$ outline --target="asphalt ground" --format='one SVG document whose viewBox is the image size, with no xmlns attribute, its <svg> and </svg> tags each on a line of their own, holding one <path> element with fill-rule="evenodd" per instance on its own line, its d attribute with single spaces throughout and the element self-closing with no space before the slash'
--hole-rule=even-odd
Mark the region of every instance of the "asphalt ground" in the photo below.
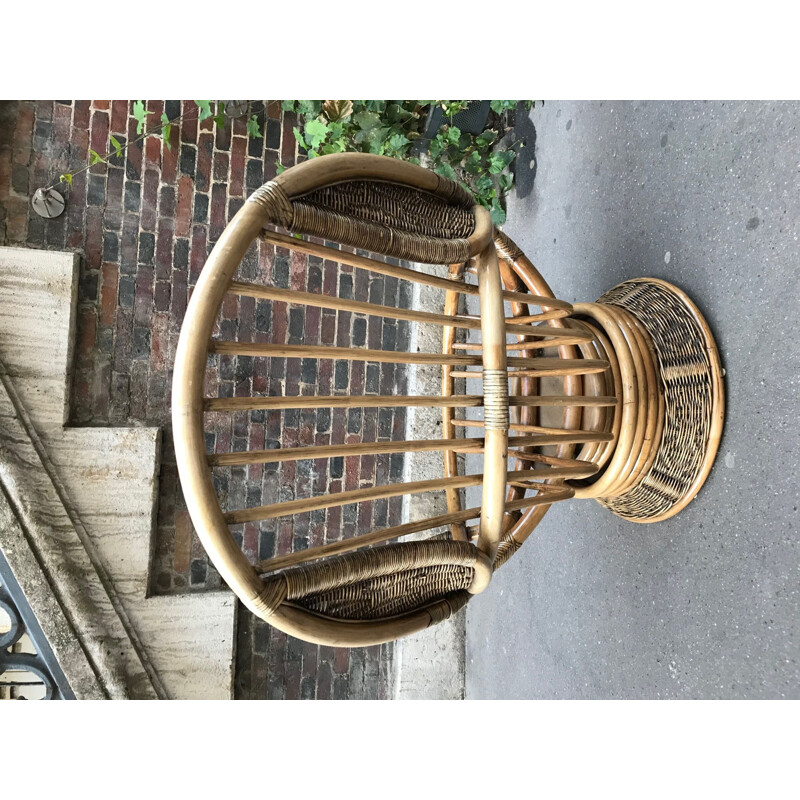
<svg viewBox="0 0 800 800">
<path fill-rule="evenodd" d="M 638 276 L 662 277 L 691 295 L 714 331 L 726 373 L 727 408 L 723 438 L 714 468 L 699 496 L 675 518 L 649 526 L 625 522 L 589 499 L 556 504 L 516 556 L 497 573 L 489 589 L 467 608 L 466 691 L 467 698 L 800 698 L 800 564 L 798 498 L 800 323 L 800 104 L 735 102 L 550 102 L 534 108 L 519 130 L 529 140 L 518 161 L 517 195 L 510 200 L 506 231 L 528 254 L 561 299 L 591 302 L 616 283 Z"/>
</svg>

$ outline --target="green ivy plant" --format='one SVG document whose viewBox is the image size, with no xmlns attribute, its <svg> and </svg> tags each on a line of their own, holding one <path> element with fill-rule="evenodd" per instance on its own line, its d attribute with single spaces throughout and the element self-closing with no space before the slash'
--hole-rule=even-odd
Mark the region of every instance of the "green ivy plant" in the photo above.
<svg viewBox="0 0 800 800">
<path fill-rule="evenodd" d="M 137 124 L 137 138 L 123 145 L 111 134 L 109 138 L 109 147 L 107 153 L 101 154 L 89 148 L 89 164 L 79 170 L 60 174 L 58 180 L 47 188 L 55 188 L 59 183 L 71 188 L 74 176 L 91 169 L 96 164 L 108 164 L 111 157 L 121 157 L 129 147 L 150 136 L 161 137 L 168 150 L 172 149 L 170 138 L 172 127 L 194 112 L 194 108 L 171 121 L 166 113 L 162 113 L 159 122 L 149 127 L 147 117 L 155 112 L 146 110 L 144 100 L 135 100 L 132 107 L 132 114 Z M 196 117 L 199 123 L 211 116 L 218 127 L 224 128 L 228 118 L 225 112 L 225 103 L 217 100 L 212 109 L 212 100 L 195 100 Z M 247 121 L 247 130 L 249 135 L 258 138 L 263 138 L 257 115 L 252 114 Z"/>
<path fill-rule="evenodd" d="M 515 182 L 511 166 L 516 154 L 513 149 L 501 145 L 502 113 L 515 108 L 518 101 L 507 100 L 491 101 L 492 114 L 486 129 L 476 136 L 462 131 L 453 123 L 453 117 L 471 102 L 467 100 L 307 101 L 282 101 L 282 110 L 297 113 L 299 125 L 293 130 L 300 149 L 310 158 L 338 152 L 365 152 L 390 156 L 418 164 L 423 158 L 436 173 L 458 182 L 470 191 L 490 212 L 494 223 L 500 226 L 506 219 L 504 198 Z M 430 142 L 426 154 L 413 147 L 423 134 L 429 110 L 440 104 L 446 121 Z M 534 101 L 525 101 L 529 110 Z M 278 173 L 285 168 L 278 162 Z"/>
<path fill-rule="evenodd" d="M 458 182 L 467 189 L 490 211 L 493 222 L 499 226 L 506 220 L 505 197 L 514 184 L 514 174 L 510 167 L 516 156 L 514 149 L 502 145 L 503 113 L 516 107 L 517 100 L 491 100 L 491 114 L 486 129 L 476 136 L 462 131 L 453 123 L 454 116 L 466 108 L 471 100 L 374 100 L 364 101 L 336 100 L 282 101 L 282 110 L 297 113 L 299 125 L 294 128 L 294 135 L 302 152 L 311 158 L 326 154 L 344 152 L 365 152 L 386 155 L 418 164 L 422 160 L 437 173 Z M 89 164 L 77 171 L 62 173 L 50 189 L 61 183 L 70 187 L 75 176 L 98 164 L 108 164 L 111 157 L 121 158 L 128 147 L 150 136 L 161 136 L 167 149 L 172 149 L 170 138 L 172 127 L 193 112 L 199 122 L 212 117 L 217 127 L 225 127 L 228 118 L 222 101 L 194 100 L 195 107 L 172 121 L 164 113 L 150 125 L 148 117 L 155 113 L 147 110 L 143 100 L 135 100 L 132 107 L 132 114 L 137 124 L 137 138 L 123 145 L 111 134 L 107 153 L 102 154 L 89 149 Z M 422 153 L 414 145 L 423 135 L 429 110 L 437 105 L 441 105 L 446 121 Z M 258 116 L 252 113 L 246 123 L 249 136 L 262 139 Z M 524 101 L 529 110 L 534 101 Z M 278 162 L 278 173 L 285 168 Z"/>
</svg>

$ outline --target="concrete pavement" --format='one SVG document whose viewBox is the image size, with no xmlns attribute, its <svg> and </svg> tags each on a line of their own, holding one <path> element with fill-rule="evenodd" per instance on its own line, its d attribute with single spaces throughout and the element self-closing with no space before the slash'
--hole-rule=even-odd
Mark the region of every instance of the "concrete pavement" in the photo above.
<svg viewBox="0 0 800 800">
<path fill-rule="evenodd" d="M 571 103 L 548 102 L 529 114 L 536 133 L 535 153 L 523 150 L 519 196 L 511 200 L 506 230 L 531 257 L 559 297 L 571 301 L 593 300 L 620 281 L 642 275 L 667 279 L 690 293 L 715 332 L 726 372 L 727 418 L 717 462 L 700 496 L 675 518 L 655 525 L 636 525 L 619 519 L 593 501 L 570 501 L 554 506 L 520 552 L 497 573 L 491 587 L 467 608 L 466 693 L 467 698 L 800 698 L 800 564 L 798 496 L 800 333 L 800 103 Z"/>
</svg>

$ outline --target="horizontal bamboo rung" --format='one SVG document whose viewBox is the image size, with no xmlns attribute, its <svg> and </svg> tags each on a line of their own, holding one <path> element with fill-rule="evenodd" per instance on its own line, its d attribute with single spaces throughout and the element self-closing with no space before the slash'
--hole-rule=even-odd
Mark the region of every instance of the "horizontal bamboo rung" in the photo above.
<svg viewBox="0 0 800 800">
<path fill-rule="evenodd" d="M 366 455 L 432 451 L 473 453 L 480 453 L 484 445 L 484 439 L 477 437 L 425 440 L 385 441 L 313 446 L 305 446 L 211 454 L 207 454 L 208 466 L 231 466 L 312 459 L 323 459 Z M 509 438 L 508 444 L 512 447 L 532 446 L 538 443 L 538 438 L 527 436 Z"/>
<path fill-rule="evenodd" d="M 205 411 L 281 410 L 299 408 L 362 408 L 387 407 L 478 407 L 483 405 L 483 397 L 479 395 L 445 396 L 409 396 L 349 395 L 327 396 L 304 395 L 300 396 L 276 396 L 221 398 L 205 398 L 204 403 Z"/>
<path fill-rule="evenodd" d="M 599 466 L 589 463 L 587 465 L 581 466 L 557 467 L 547 467 L 543 469 L 530 470 L 528 477 L 511 481 L 508 481 L 509 485 L 534 488 L 530 486 L 530 482 L 549 480 L 560 478 L 584 478 L 589 477 L 597 473 Z"/>
<path fill-rule="evenodd" d="M 539 426 L 518 424 L 509 423 L 509 430 L 538 434 L 531 437 L 530 446 L 592 442 L 606 442 L 613 440 L 613 434 L 602 432 L 574 430 L 565 429 L 560 431 L 542 432 Z M 485 427 L 483 420 L 462 420 L 454 419 L 453 425 L 459 427 Z"/>
<path fill-rule="evenodd" d="M 608 367 L 607 361 L 605 366 L 595 366 L 549 367 L 537 369 L 520 369 L 508 371 L 508 378 L 521 377 L 561 377 L 593 374 L 605 371 Z M 481 379 L 483 375 L 482 371 L 472 370 L 454 371 L 450 373 L 451 378 L 472 379 Z M 555 359 L 564 362 L 568 359 Z M 586 359 L 583 364 L 590 363 Z"/>
<path fill-rule="evenodd" d="M 471 452 L 480 450 L 483 440 L 478 438 L 450 439 L 366 442 L 350 444 L 323 445 L 234 452 L 208 455 L 209 466 L 226 466 L 298 460 L 412 452 L 441 451 Z"/>
<path fill-rule="evenodd" d="M 303 513 L 319 509 L 351 504 L 369 500 L 389 498 L 397 496 L 443 490 L 447 488 L 463 488 L 479 485 L 483 482 L 483 474 L 469 475 L 389 485 L 375 486 L 362 489 L 326 494 L 320 496 L 243 509 L 225 513 L 224 518 L 228 525 L 270 519 Z M 516 479 L 529 471 L 507 473 L 510 479 Z"/>
<path fill-rule="evenodd" d="M 464 294 L 478 295 L 479 291 L 478 286 L 461 281 L 442 278 L 418 271 L 389 264 L 329 247 L 273 232 L 264 230 L 260 236 L 265 242 L 300 252 L 373 272 L 436 287 L 449 291 L 457 291 Z M 503 292 L 504 299 L 513 302 L 525 302 L 545 308 L 557 309 L 572 312 L 572 305 L 567 302 L 548 297 L 542 297 L 521 292 Z"/>
<path fill-rule="evenodd" d="M 233 281 L 229 287 L 229 292 L 240 295 L 329 309 L 437 325 L 442 326 L 479 330 L 481 325 L 480 319 L 461 315 L 449 315 L 383 305 L 334 296 L 293 290 L 264 285 Z M 521 325 L 510 325 L 508 329 L 511 333 L 528 334 L 529 327 Z M 591 339 L 591 334 L 585 334 L 586 338 L 580 341 L 587 341 Z"/>
<path fill-rule="evenodd" d="M 572 337 L 566 338 L 566 337 L 555 342 L 550 340 L 543 340 L 516 342 L 508 342 L 506 345 L 506 351 L 524 351 L 542 349 L 553 347 L 577 344 L 581 344 L 587 341 L 583 338 Z M 451 349 L 466 351 L 483 351 L 482 343 L 478 342 L 454 342 Z"/>
<path fill-rule="evenodd" d="M 351 551 L 404 536 L 448 525 L 456 524 L 480 517 L 481 507 L 447 513 L 438 516 L 374 531 L 344 540 L 314 547 L 260 561 L 253 566 L 258 574 L 272 572 L 302 563 Z M 552 494 L 542 490 L 550 488 L 545 485 L 538 485 L 530 488 L 541 490 L 537 496 L 523 498 L 507 503 L 505 508 L 506 512 L 519 510 L 537 505 L 553 503 Z M 564 493 L 564 500 L 571 496 L 573 492 L 567 489 Z"/>
<path fill-rule="evenodd" d="M 210 339 L 208 352 L 222 355 L 261 356 L 280 358 L 304 358 L 358 360 L 385 363 L 428 364 L 460 366 L 477 366 L 483 364 L 480 356 L 431 353 L 412 353 L 373 349 L 338 347 L 319 345 L 297 345 L 259 342 L 242 342 L 214 339 Z M 567 359 L 536 357 L 508 357 L 508 366 L 523 368 L 556 369 L 560 366 L 576 366 L 583 363 L 588 368 L 601 365 L 608 366 L 606 361 L 583 359 Z"/>
<path fill-rule="evenodd" d="M 330 396 L 300 395 L 296 396 L 273 396 L 218 398 L 204 398 L 204 408 L 206 412 L 221 411 L 282 410 L 300 408 L 362 408 L 385 407 L 445 407 L 462 408 L 483 406 L 484 399 L 482 395 L 419 396 L 343 395 Z M 556 407 L 571 406 L 598 407 L 615 406 L 619 401 L 614 397 L 567 396 L 513 396 L 509 396 L 509 406 L 551 406 Z"/>
<path fill-rule="evenodd" d="M 511 395 L 509 399 L 509 406 L 561 407 L 607 407 L 616 406 L 619 402 L 618 398 L 613 396 L 560 395 L 543 395 L 519 396 Z"/>
</svg>

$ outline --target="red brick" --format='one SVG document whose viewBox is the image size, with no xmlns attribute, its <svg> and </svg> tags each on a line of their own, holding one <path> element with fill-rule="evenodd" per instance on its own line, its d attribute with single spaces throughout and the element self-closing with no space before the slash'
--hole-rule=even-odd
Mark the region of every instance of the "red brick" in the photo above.
<svg viewBox="0 0 800 800">
<path fill-rule="evenodd" d="M 192 230 L 191 248 L 190 255 L 190 274 L 196 278 L 202 270 L 207 258 L 207 236 L 206 229 L 200 225 L 195 225 Z"/>
<path fill-rule="evenodd" d="M 158 372 L 163 372 L 171 365 L 168 358 L 169 350 L 170 322 L 169 315 L 165 313 L 156 313 L 152 315 L 151 332 L 151 341 L 150 362 L 151 370 Z"/>
<path fill-rule="evenodd" d="M 212 177 L 214 181 L 227 182 L 230 164 L 230 159 L 228 154 L 218 150 L 213 153 L 213 166 Z"/>
<path fill-rule="evenodd" d="M 85 249 L 86 265 L 89 270 L 97 270 L 101 269 L 103 246 L 102 213 L 102 208 L 89 206 L 86 210 L 86 232 Z"/>
<path fill-rule="evenodd" d="M 227 223 L 226 216 L 226 201 L 227 197 L 225 184 L 219 183 L 214 183 L 212 190 L 210 208 L 210 233 L 211 239 L 215 241 L 222 233 Z"/>
<path fill-rule="evenodd" d="M 168 280 L 172 271 L 173 255 L 174 225 L 173 220 L 166 218 L 161 218 L 158 223 L 158 228 L 156 238 L 156 250 L 155 254 L 156 272 L 156 277 L 160 280 Z"/>
<path fill-rule="evenodd" d="M 16 242 L 24 242 L 27 235 L 28 217 L 28 205 L 26 199 L 17 197 L 10 197 L 7 201 L 8 217 L 6 224 L 6 236 L 9 241 Z"/>
<path fill-rule="evenodd" d="M 247 144 L 246 139 L 239 137 L 233 137 L 231 146 L 230 165 L 230 177 L 228 185 L 228 192 L 231 197 L 239 197 L 243 196 L 244 190 L 245 166 Z"/>
<path fill-rule="evenodd" d="M 110 127 L 112 133 L 125 135 L 127 131 L 128 105 L 128 101 L 122 100 L 112 100 Z"/>
<path fill-rule="evenodd" d="M 90 361 L 93 353 L 96 339 L 97 317 L 94 308 L 82 308 L 79 313 L 78 324 L 78 337 L 76 345 L 76 358 L 78 362 L 84 364 Z"/>
<path fill-rule="evenodd" d="M 176 219 L 175 230 L 175 235 L 184 237 L 189 235 L 192 212 L 193 182 L 191 178 L 187 176 L 182 176 L 178 183 L 178 193 Z"/>
<path fill-rule="evenodd" d="M 292 250 L 290 260 L 290 289 L 298 291 L 305 291 L 307 276 L 307 256 L 301 252 Z"/>
<path fill-rule="evenodd" d="M 145 170 L 142 186 L 141 211 L 141 220 L 140 224 L 143 229 L 149 231 L 154 231 L 156 227 L 159 180 L 158 173 L 155 169 L 150 168 Z"/>
<path fill-rule="evenodd" d="M 214 139 L 212 133 L 201 133 L 198 140 L 197 158 L 195 176 L 196 191 L 204 192 L 208 192 L 210 187 Z"/>
<path fill-rule="evenodd" d="M 154 297 L 154 310 L 161 312 L 168 312 L 170 308 L 171 294 L 170 284 L 169 281 L 163 280 L 157 280 L 155 284 Z"/>
<path fill-rule="evenodd" d="M 118 268 L 116 264 L 108 262 L 102 264 L 102 278 L 101 299 L 100 318 L 102 326 L 113 326 L 115 317 L 117 302 L 118 280 Z"/>
<path fill-rule="evenodd" d="M 197 140 L 198 124 L 198 114 L 199 110 L 194 101 L 183 101 L 182 108 L 183 118 L 180 124 L 181 133 L 180 138 L 182 143 L 188 143 L 195 144 Z"/>
<path fill-rule="evenodd" d="M 287 112 L 284 116 L 282 133 L 281 150 L 281 164 L 285 167 L 289 167 L 295 165 L 295 156 L 297 147 L 297 143 L 293 131 L 293 127 L 297 124 L 295 115 Z"/>
<path fill-rule="evenodd" d="M 177 514 L 175 521 L 174 566 L 175 571 L 179 573 L 184 573 L 189 570 L 193 527 L 188 511 L 184 511 Z"/>
<path fill-rule="evenodd" d="M 110 101 L 106 100 L 93 100 L 92 105 L 95 109 L 106 110 L 110 109 Z"/>
<path fill-rule="evenodd" d="M 136 326 L 149 327 L 151 323 L 152 307 L 153 279 L 153 269 L 144 265 L 139 265 L 137 271 L 135 288 L 136 294 L 134 304 L 134 322 Z"/>
<path fill-rule="evenodd" d="M 80 130 L 88 130 L 90 124 L 91 102 L 84 100 L 79 100 L 74 102 L 73 107 L 73 128 Z"/>
<path fill-rule="evenodd" d="M 92 115 L 91 134 L 90 143 L 92 149 L 102 156 L 108 152 L 109 146 L 109 115 L 103 111 L 95 110 Z M 105 164 L 98 164 L 94 169 L 95 174 L 105 174 L 107 168 Z"/>
<path fill-rule="evenodd" d="M 161 177 L 163 182 L 167 184 L 174 184 L 177 176 L 177 170 L 179 161 L 180 143 L 180 128 L 173 124 L 170 128 L 168 138 L 162 142 L 162 155 L 161 153 L 162 166 Z M 166 145 L 168 140 L 169 146 Z"/>
<path fill-rule="evenodd" d="M 126 153 L 127 162 L 129 167 L 137 179 L 141 178 L 142 170 L 143 148 L 141 142 L 134 144 L 135 140 L 139 138 L 139 134 L 137 134 L 137 121 L 131 117 L 128 122 L 128 130 L 127 135 L 128 147 Z"/>
<path fill-rule="evenodd" d="M 257 559 L 259 530 L 257 523 L 247 523 L 244 527 L 243 541 L 242 550 L 247 558 L 252 561 Z"/>
<path fill-rule="evenodd" d="M 247 136 L 247 116 L 234 119 L 232 125 L 232 130 L 235 135 L 240 136 Z"/>
<path fill-rule="evenodd" d="M 187 276 L 186 272 L 175 270 L 172 275 L 171 298 L 171 304 L 170 311 L 174 325 L 179 327 L 182 322 L 185 314 L 187 303 Z"/>
<path fill-rule="evenodd" d="M 32 106 L 26 103 L 20 103 L 18 111 L 14 133 L 13 148 L 13 157 L 14 163 L 21 164 L 28 164 L 30 159 L 34 124 L 34 110 Z"/>
<path fill-rule="evenodd" d="M 161 163 L 162 140 L 159 135 L 147 136 L 144 142 L 144 157 L 146 167 L 159 167 Z M 146 126 L 146 130 L 151 130 L 161 125 L 161 118 L 164 108 L 162 101 L 147 101 L 146 108 L 152 113 L 147 116 Z"/>
<path fill-rule="evenodd" d="M 65 142 L 69 141 L 72 115 L 72 107 L 56 103 L 54 110 L 54 138 L 56 142 Z"/>
<path fill-rule="evenodd" d="M 8 148 L 0 149 L 0 201 L 5 203 L 10 195 L 12 167 L 11 166 L 11 152 Z"/>
</svg>

